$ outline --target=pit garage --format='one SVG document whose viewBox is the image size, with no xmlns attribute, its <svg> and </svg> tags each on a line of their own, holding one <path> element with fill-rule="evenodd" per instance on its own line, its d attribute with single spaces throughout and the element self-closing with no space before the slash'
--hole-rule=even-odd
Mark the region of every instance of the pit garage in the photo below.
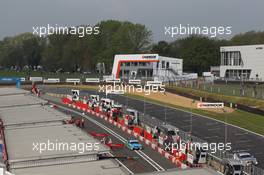
<svg viewBox="0 0 264 175">
<path fill-rule="evenodd" d="M 75 126 L 71 125 L 58 125 L 54 126 L 36 127 L 27 128 L 5 129 L 5 139 L 6 143 L 9 168 L 10 172 L 14 172 L 18 169 L 47 166 L 60 165 L 72 163 L 76 163 L 93 161 L 98 160 L 98 155 L 109 153 L 110 149 L 109 148 L 101 144 L 96 140 L 90 136 L 86 133 Z M 89 149 L 85 148 L 80 148 L 80 145 L 84 145 L 88 143 L 90 145 Z M 77 145 L 75 148 L 71 147 L 73 145 Z M 60 147 L 59 144 L 64 144 Z M 38 144 L 38 147 L 35 146 Z"/>
<path fill-rule="evenodd" d="M 2 120 L 5 129 L 30 127 L 35 126 L 33 127 L 39 126 L 56 125 L 63 124 L 63 121 L 70 119 L 70 116 L 68 116 L 54 109 L 49 106 L 45 106 L 37 104 L 36 105 L 24 106 L 18 106 L 14 108 L 10 107 L 2 108 L 0 108 L 0 117 Z"/>
<path fill-rule="evenodd" d="M 25 94 L 30 93 L 27 91 L 22 89 L 14 88 L 10 88 L 12 87 L 8 88 L 0 88 L 0 96 L 12 95 Z"/>
<path fill-rule="evenodd" d="M 26 168 L 13 170 L 13 173 L 17 175 L 69 175 L 83 175 L 87 174 L 106 175 L 124 175 L 128 174 L 128 172 L 118 165 L 115 161 L 111 160 L 99 160 L 101 161 L 84 162 L 68 164 L 58 165 L 47 166 L 35 167 Z"/>
<path fill-rule="evenodd" d="M 1 95 L 0 102 L 0 108 L 9 107 L 26 106 L 38 104 L 45 104 L 48 102 L 46 101 L 41 99 L 33 96 L 29 94 L 10 94 L 8 95 Z M 1 93 L 1 87 L 0 89 L 0 95 Z"/>
</svg>

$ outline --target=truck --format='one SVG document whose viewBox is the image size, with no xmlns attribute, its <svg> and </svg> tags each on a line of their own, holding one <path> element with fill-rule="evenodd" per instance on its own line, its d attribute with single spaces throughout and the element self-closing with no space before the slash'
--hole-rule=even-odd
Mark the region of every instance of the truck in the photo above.
<svg viewBox="0 0 264 175">
<path fill-rule="evenodd" d="M 127 108 L 125 112 L 126 114 L 126 120 L 127 118 L 126 123 L 127 126 L 138 125 L 139 123 L 139 113 L 138 111 L 134 109 L 128 108 L 128 110 Z"/>
<path fill-rule="evenodd" d="M 228 158 L 230 159 L 225 159 L 223 160 L 224 166 L 224 174 L 227 175 L 242 175 L 243 171 L 243 166 L 241 162 L 237 160 L 233 159 Z"/>
</svg>

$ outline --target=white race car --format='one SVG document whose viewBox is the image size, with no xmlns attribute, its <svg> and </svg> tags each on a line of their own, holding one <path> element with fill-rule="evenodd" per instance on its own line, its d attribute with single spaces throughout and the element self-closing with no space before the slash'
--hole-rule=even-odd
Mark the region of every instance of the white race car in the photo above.
<svg viewBox="0 0 264 175">
<path fill-rule="evenodd" d="M 249 153 L 247 152 L 237 152 L 235 153 L 234 154 L 234 159 L 239 161 L 244 165 L 250 164 L 257 165 L 258 163 L 256 158 Z"/>
</svg>

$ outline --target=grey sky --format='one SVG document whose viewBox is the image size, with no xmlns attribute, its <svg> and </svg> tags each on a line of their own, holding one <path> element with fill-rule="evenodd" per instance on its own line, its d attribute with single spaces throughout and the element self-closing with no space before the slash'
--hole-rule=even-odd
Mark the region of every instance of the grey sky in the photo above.
<svg viewBox="0 0 264 175">
<path fill-rule="evenodd" d="M 189 24 L 195 26 L 232 26 L 232 33 L 235 34 L 252 30 L 264 31 L 264 1 L 262 0 L 0 0 L 0 39 L 6 36 L 12 36 L 24 32 L 33 32 L 32 26 L 40 26 L 50 24 L 57 24 L 63 26 L 68 26 L 84 24 L 89 24 L 93 25 L 102 20 L 112 19 L 123 20 L 144 24 L 153 32 L 154 41 L 163 40 L 172 40 L 169 37 L 164 35 L 164 26 L 172 26 L 180 24 Z"/>
</svg>

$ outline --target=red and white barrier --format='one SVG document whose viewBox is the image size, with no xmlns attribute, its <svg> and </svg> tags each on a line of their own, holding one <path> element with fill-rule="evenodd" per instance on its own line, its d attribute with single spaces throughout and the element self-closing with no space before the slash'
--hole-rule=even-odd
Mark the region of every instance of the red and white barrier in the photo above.
<svg viewBox="0 0 264 175">
<path fill-rule="evenodd" d="M 88 113 L 101 118 L 119 128 L 123 131 L 133 136 L 146 144 L 166 158 L 176 165 L 176 166 L 180 168 L 185 169 L 188 167 L 186 164 L 182 163 L 186 159 L 186 155 L 181 152 L 177 152 L 172 155 L 157 145 L 159 144 L 155 142 L 151 134 L 139 127 L 134 127 L 133 130 L 129 129 L 125 124 L 125 123 L 124 119 L 118 122 L 115 121 L 111 118 L 103 114 L 98 111 L 96 112 L 90 109 L 89 109 L 88 105 L 81 104 L 83 103 L 81 102 L 74 102 L 69 99 L 63 97 L 62 102 L 65 104 L 71 107 L 76 108 L 80 110 L 86 111 Z M 144 136 L 141 136 L 142 130 Z"/>
</svg>

